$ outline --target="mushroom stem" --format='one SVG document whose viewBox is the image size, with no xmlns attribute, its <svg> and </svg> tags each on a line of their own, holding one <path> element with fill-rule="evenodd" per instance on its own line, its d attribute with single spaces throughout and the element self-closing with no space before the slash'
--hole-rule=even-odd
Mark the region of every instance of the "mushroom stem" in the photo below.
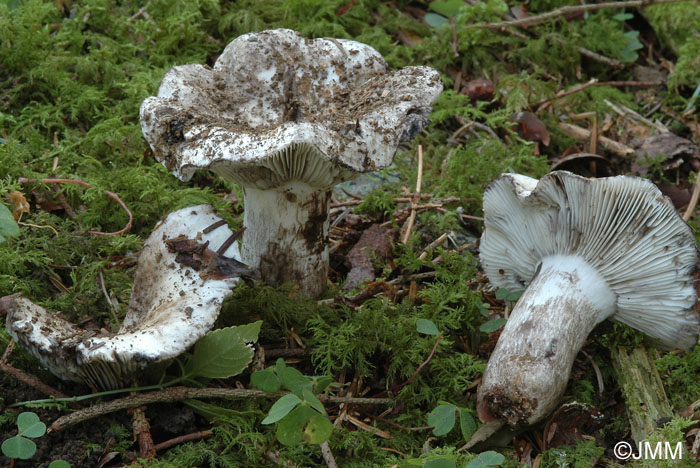
<svg viewBox="0 0 700 468">
<path fill-rule="evenodd" d="M 541 419 L 554 409 L 565 389 L 574 360 L 591 330 L 599 323 L 614 313 L 616 297 L 602 276 L 580 257 L 556 255 L 543 258 L 537 273 L 513 310 L 487 365 L 477 397 L 477 408 L 479 416 L 483 421 L 504 418 L 512 427 L 531 424 Z"/>
<path fill-rule="evenodd" d="M 250 187 L 244 187 L 244 199 L 245 207 L 244 222 L 245 230 L 241 248 L 243 260 L 249 265 L 258 267 L 264 280 L 269 284 L 274 285 L 286 282 L 294 282 L 299 284 L 301 293 L 308 297 L 315 297 L 322 293 L 326 285 L 329 258 L 327 242 L 329 228 L 328 213 L 331 191 L 315 189 L 306 184 L 298 182 L 291 182 L 274 189 L 262 190 Z"/>
</svg>

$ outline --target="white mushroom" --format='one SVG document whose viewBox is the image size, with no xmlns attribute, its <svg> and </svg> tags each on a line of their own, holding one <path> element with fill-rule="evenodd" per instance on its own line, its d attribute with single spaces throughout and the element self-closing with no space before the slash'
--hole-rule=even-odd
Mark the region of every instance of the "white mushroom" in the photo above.
<svg viewBox="0 0 700 468">
<path fill-rule="evenodd" d="M 279 29 L 240 36 L 227 46 L 212 69 L 201 65 L 176 66 L 165 75 L 156 97 L 148 97 L 141 106 L 142 129 L 158 160 L 182 180 L 188 180 L 197 169 L 207 168 L 244 186 L 245 209 L 242 254 L 246 263 L 261 270 L 263 279 L 272 284 L 289 281 L 299 282 L 303 295 L 314 296 L 322 292 L 326 284 L 328 265 L 328 206 L 333 186 L 360 173 L 380 169 L 390 165 L 399 142 L 411 139 L 427 124 L 431 106 L 442 90 L 439 74 L 429 67 L 410 67 L 387 73 L 387 64 L 378 52 L 365 44 L 343 39 L 306 39 L 291 30 Z"/>
<path fill-rule="evenodd" d="M 546 174 L 540 181 L 521 175 L 503 174 L 487 188 L 483 200 L 485 229 L 480 242 L 480 260 L 492 286 L 515 290 L 526 289 L 512 312 L 487 365 L 478 394 L 478 412 L 483 421 L 501 417 L 514 426 L 531 424 L 541 419 L 554 409 L 565 389 L 575 357 L 594 326 L 608 317 L 623 322 L 659 340 L 668 347 L 689 349 L 699 341 L 700 317 L 696 310 L 696 292 L 692 282 L 698 255 L 692 231 L 676 213 L 672 204 L 649 180 L 624 176 L 590 180 L 564 171 Z"/>
<path fill-rule="evenodd" d="M 145 243 L 136 269 L 128 312 L 118 333 L 95 332 L 82 329 L 24 298 L 17 295 L 2 297 L 0 306 L 7 311 L 6 327 L 10 335 L 32 353 L 53 373 L 63 379 L 88 383 L 102 389 L 112 389 L 125 385 L 134 374 L 148 366 L 168 360 L 180 355 L 211 329 L 219 313 L 223 301 L 229 294 L 247 268 L 235 260 L 240 258 L 236 244 L 226 245 L 232 233 L 210 205 L 201 205 L 182 209 L 169 214 L 155 229 Z M 179 241 L 190 247 L 201 244 L 191 256 L 185 249 L 173 249 L 173 244 Z M 221 255 L 213 252 L 223 248 Z M 188 242 L 183 236 L 193 239 Z"/>
</svg>

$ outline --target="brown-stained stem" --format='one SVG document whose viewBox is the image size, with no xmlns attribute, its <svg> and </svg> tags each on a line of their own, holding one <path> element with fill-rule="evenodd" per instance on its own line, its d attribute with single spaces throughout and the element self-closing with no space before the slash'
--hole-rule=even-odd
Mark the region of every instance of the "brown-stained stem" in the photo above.
<svg viewBox="0 0 700 468">
<path fill-rule="evenodd" d="M 88 234 L 99 235 L 119 235 L 127 232 L 131 229 L 133 220 L 133 215 L 126 205 L 120 198 L 118 195 L 108 190 L 102 191 L 110 198 L 117 202 L 127 214 L 129 219 L 125 227 L 119 231 L 113 232 L 87 231 Z M 44 184 L 59 183 L 67 183 L 79 185 L 88 188 L 94 188 L 91 184 L 78 179 L 40 179 L 20 177 L 18 182 L 23 183 L 39 182 Z"/>
<path fill-rule="evenodd" d="M 73 425 L 102 415 L 129 408 L 155 403 L 172 403 L 194 398 L 199 399 L 213 398 L 232 399 L 267 398 L 278 398 L 288 393 L 286 392 L 267 393 L 261 390 L 230 388 L 196 388 L 179 386 L 167 388 L 162 390 L 130 396 L 95 405 L 57 419 L 49 428 L 47 432 L 59 431 Z M 371 398 L 339 397 L 321 394 L 317 396 L 321 402 L 379 405 L 387 405 L 392 403 L 392 398 Z"/>
<path fill-rule="evenodd" d="M 510 26 L 521 26 L 537 24 L 551 18 L 556 18 L 575 13 L 579 13 L 603 9 L 620 8 L 645 7 L 655 4 L 668 3 L 676 3 L 688 0 L 628 0 L 622 1 L 596 3 L 564 6 L 548 12 L 541 14 L 513 20 L 491 23 L 466 25 L 465 29 L 498 29 Z"/>
<path fill-rule="evenodd" d="M 160 451 L 164 450 L 176 445 L 192 441 L 208 438 L 214 435 L 211 430 L 203 430 L 173 438 L 155 445 L 155 450 Z"/>
</svg>

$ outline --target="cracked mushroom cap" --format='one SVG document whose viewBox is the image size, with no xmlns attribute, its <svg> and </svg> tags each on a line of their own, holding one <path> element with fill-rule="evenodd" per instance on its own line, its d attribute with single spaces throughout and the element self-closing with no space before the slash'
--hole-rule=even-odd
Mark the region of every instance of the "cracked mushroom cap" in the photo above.
<svg viewBox="0 0 700 468">
<path fill-rule="evenodd" d="M 225 298 L 231 294 L 232 288 L 240 280 L 216 262 L 222 258 L 213 252 L 222 247 L 232 234 L 210 204 L 185 208 L 169 214 L 155 229 L 145 243 L 136 269 L 128 312 L 118 333 L 112 333 L 84 330 L 24 298 L 16 295 L 0 299 L 0 306 L 7 311 L 6 326 L 9 334 L 35 356 L 53 373 L 63 379 L 87 383 L 102 389 L 118 388 L 127 383 L 132 376 L 149 365 L 172 359 L 185 351 L 212 328 Z M 200 249 L 201 255 L 193 255 L 189 261 L 181 259 L 188 254 L 172 250 L 172 240 L 186 236 L 208 244 L 208 249 Z M 240 258 L 237 245 L 234 243 L 223 252 L 225 264 L 240 266 L 235 260 Z M 219 222 L 223 225 L 206 233 L 206 228 Z"/>
<path fill-rule="evenodd" d="M 212 68 L 196 64 L 173 67 L 164 77 L 156 97 L 148 97 L 141 106 L 142 131 L 159 161 L 182 180 L 188 180 L 197 169 L 208 168 L 231 180 L 261 189 L 278 186 L 289 180 L 298 180 L 320 188 L 328 188 L 361 172 L 377 170 L 389 165 L 400 142 L 414 137 L 427 123 L 432 104 L 443 90 L 439 74 L 429 67 L 408 67 L 392 72 L 387 72 L 387 64 L 379 53 L 369 46 L 345 39 L 307 39 L 292 30 L 278 29 L 243 35 L 229 43 Z"/>
<path fill-rule="evenodd" d="M 515 174 L 503 174 L 487 188 L 483 200 L 485 229 L 480 242 L 480 260 L 489 279 L 494 286 L 514 290 L 523 290 L 535 275 L 543 258 L 555 255 L 577 255 L 596 270 L 607 282 L 616 297 L 616 312 L 613 318 L 660 340 L 664 345 L 674 348 L 690 349 L 697 343 L 700 330 L 700 317 L 696 310 L 697 295 L 692 281 L 698 258 L 695 239 L 691 229 L 676 212 L 670 200 L 661 193 L 652 182 L 641 178 L 624 176 L 596 179 L 587 179 L 565 171 L 555 171 L 538 180 Z"/>
</svg>

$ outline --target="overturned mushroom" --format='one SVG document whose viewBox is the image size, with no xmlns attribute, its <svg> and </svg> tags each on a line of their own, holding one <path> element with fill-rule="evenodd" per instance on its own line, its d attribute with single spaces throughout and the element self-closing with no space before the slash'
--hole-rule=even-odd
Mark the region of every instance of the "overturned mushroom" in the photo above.
<svg viewBox="0 0 700 468">
<path fill-rule="evenodd" d="M 0 306 L 7 311 L 6 327 L 10 335 L 32 353 L 53 373 L 63 379 L 87 383 L 103 389 L 112 389 L 125 385 L 133 375 L 147 366 L 171 359 L 181 354 L 212 328 L 224 301 L 240 278 L 254 273 L 237 260 L 239 253 L 236 244 L 229 241 L 233 234 L 209 204 L 185 208 L 169 214 L 155 229 L 145 243 L 136 269 L 128 312 L 118 334 L 83 330 L 17 294 L 0 299 Z"/>
<path fill-rule="evenodd" d="M 624 176 L 590 180 L 562 170 L 545 175 L 540 181 L 522 175 L 503 174 L 487 188 L 484 197 L 485 228 L 480 245 L 480 261 L 493 286 L 525 291 L 512 312 L 487 365 L 478 394 L 477 409 L 482 420 L 503 418 L 512 426 L 531 424 L 541 419 L 554 409 L 565 389 L 575 357 L 592 328 L 606 318 L 619 320 L 659 340 L 668 347 L 689 349 L 698 342 L 700 319 L 696 310 L 696 293 L 692 283 L 697 254 L 693 233 L 677 214 L 668 199 L 648 180 Z"/>
<path fill-rule="evenodd" d="M 246 229 L 241 248 L 244 262 L 260 269 L 264 280 L 272 284 L 289 281 L 298 282 L 304 295 L 313 296 L 322 292 L 326 284 L 328 265 L 328 206 L 333 186 L 360 173 L 384 168 L 390 164 L 399 143 L 411 139 L 427 124 L 431 106 L 442 90 L 439 74 L 429 67 L 410 67 L 387 73 L 387 64 L 378 52 L 365 44 L 343 39 L 305 39 L 292 30 L 279 29 L 240 36 L 227 46 L 212 68 L 194 64 L 174 67 L 164 77 L 156 97 L 148 97 L 141 106 L 142 129 L 158 160 L 182 180 L 188 180 L 197 169 L 207 168 L 244 187 Z"/>
</svg>

